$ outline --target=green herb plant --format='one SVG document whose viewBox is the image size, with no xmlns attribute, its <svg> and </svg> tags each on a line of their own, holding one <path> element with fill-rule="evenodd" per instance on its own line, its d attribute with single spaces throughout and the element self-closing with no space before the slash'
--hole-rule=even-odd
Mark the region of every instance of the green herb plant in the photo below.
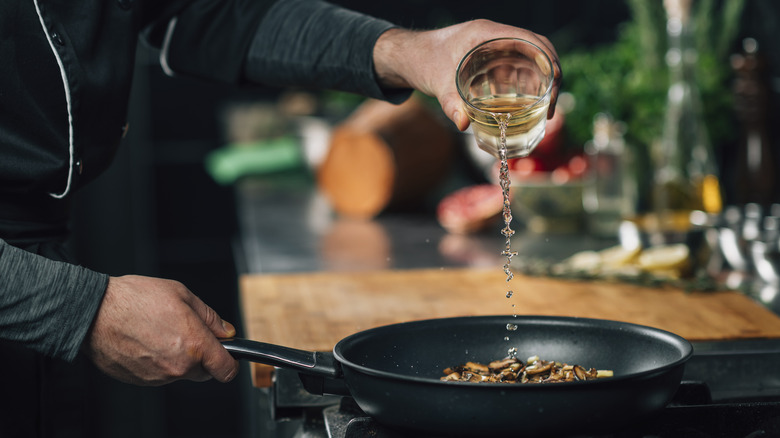
<svg viewBox="0 0 780 438">
<path fill-rule="evenodd" d="M 566 126 L 571 143 L 582 145 L 592 137 L 593 119 L 597 113 L 609 113 L 613 118 L 625 122 L 627 127 L 626 139 L 631 148 L 647 149 L 661 135 L 670 76 L 664 59 L 667 48 L 666 31 L 666 16 L 662 0 L 626 0 L 633 19 L 624 23 L 614 43 L 592 48 L 571 50 L 561 55 L 561 62 L 564 75 L 564 91 L 572 94 L 576 102 L 574 108 L 567 115 Z M 704 108 L 704 118 L 714 147 L 733 139 L 734 133 L 730 121 L 733 116 L 730 83 L 732 75 L 728 59 L 738 31 L 745 0 L 699 0 L 692 4 L 692 15 L 697 53 L 697 80 Z M 647 151 L 638 151 L 640 155 L 646 155 Z"/>
</svg>

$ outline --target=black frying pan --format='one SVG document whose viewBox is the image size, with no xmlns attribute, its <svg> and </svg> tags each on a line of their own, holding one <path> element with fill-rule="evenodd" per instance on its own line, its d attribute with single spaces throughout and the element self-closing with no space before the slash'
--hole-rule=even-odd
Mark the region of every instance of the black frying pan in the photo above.
<svg viewBox="0 0 780 438">
<path fill-rule="evenodd" d="M 352 396 L 363 410 L 387 427 L 444 436 L 482 436 L 504 434 L 515 436 L 559 436 L 574 434 L 614 432 L 658 412 L 670 401 L 680 384 L 685 363 L 692 354 L 692 344 L 677 335 L 653 328 L 612 321 L 564 317 L 522 316 L 491 316 L 436 319 L 390 325 L 355 333 L 338 342 L 332 353 L 310 352 L 240 339 L 224 341 L 225 347 L 237 358 L 298 370 L 305 387 L 311 392 Z M 444 368 L 474 361 L 485 363 L 505 357 L 509 347 L 516 347 L 521 360 L 534 354 L 544 359 L 614 371 L 614 377 L 592 381 L 550 384 L 496 384 L 440 381 Z M 507 332 L 506 323 L 518 324 L 517 331 Z"/>
</svg>

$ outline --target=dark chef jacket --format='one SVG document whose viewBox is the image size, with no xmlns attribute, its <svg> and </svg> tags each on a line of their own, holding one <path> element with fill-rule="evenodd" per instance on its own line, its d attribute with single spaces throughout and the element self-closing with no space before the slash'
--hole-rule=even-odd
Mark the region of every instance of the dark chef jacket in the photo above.
<svg viewBox="0 0 780 438">
<path fill-rule="evenodd" d="M 0 355 L 6 363 L 8 347 L 30 353 L 65 363 L 74 361 L 99 306 L 109 277 L 72 264 L 59 245 L 67 233 L 68 207 L 73 193 L 108 167 L 127 127 L 126 113 L 138 37 L 159 49 L 161 64 L 166 73 L 236 84 L 302 85 L 344 90 L 382 99 L 400 101 L 408 96 L 409 90 L 390 93 L 377 86 L 372 63 L 372 48 L 378 36 L 393 25 L 317 1 L 293 0 L 271 1 L 255 0 L 1 0 L 0 5 Z M 0 416 L 0 437 L 3 433 L 4 420 Z M 44 425 L 41 435 L 50 436 Z"/>
</svg>

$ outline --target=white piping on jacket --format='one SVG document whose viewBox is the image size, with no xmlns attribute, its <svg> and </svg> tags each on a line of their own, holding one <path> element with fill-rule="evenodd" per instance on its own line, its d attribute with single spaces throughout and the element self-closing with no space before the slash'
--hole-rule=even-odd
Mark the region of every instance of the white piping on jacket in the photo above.
<svg viewBox="0 0 780 438">
<path fill-rule="evenodd" d="M 176 76 L 175 72 L 171 69 L 168 60 L 169 47 L 177 22 L 177 17 L 173 17 L 169 22 L 167 27 L 159 57 L 159 61 L 163 71 L 167 76 L 174 77 Z"/>
<path fill-rule="evenodd" d="M 68 134 L 69 152 L 69 158 L 68 177 L 66 186 L 63 192 L 59 194 L 53 193 L 49 193 L 50 196 L 59 199 L 64 198 L 70 191 L 72 181 L 74 166 L 74 135 L 71 96 L 69 82 L 64 67 L 63 63 L 58 53 L 55 48 L 54 43 L 45 23 L 39 5 L 39 0 L 33 0 L 39 20 L 59 67 L 63 83 L 65 93 L 69 130 Z"/>
</svg>

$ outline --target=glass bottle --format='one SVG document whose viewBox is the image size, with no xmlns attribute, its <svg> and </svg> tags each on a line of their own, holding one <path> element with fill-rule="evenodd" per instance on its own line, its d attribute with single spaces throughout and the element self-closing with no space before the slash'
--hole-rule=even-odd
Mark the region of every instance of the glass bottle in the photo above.
<svg viewBox="0 0 780 438">
<path fill-rule="evenodd" d="M 740 135 L 737 147 L 736 174 L 735 183 L 736 189 L 735 200 L 738 204 L 757 203 L 763 206 L 768 206 L 772 203 L 775 189 L 774 163 L 767 124 L 768 98 L 770 94 L 766 82 L 766 68 L 764 58 L 760 55 L 757 40 L 747 37 L 743 42 L 743 52 L 731 56 L 731 65 L 735 73 L 733 88 L 736 114 L 740 124 Z"/>
<path fill-rule="evenodd" d="M 586 183 L 583 189 L 583 206 L 587 214 L 587 221 L 589 232 L 597 236 L 610 237 L 616 236 L 622 219 L 626 212 L 627 194 L 629 188 L 625 181 L 625 143 L 624 136 L 626 129 L 625 124 L 615 120 L 607 114 L 601 113 L 596 115 L 594 119 L 592 140 L 586 143 L 584 148 L 589 164 L 589 170 Z"/>
<path fill-rule="evenodd" d="M 695 76 L 697 53 L 693 43 L 690 14 L 691 0 L 665 0 L 664 4 L 667 14 L 667 24 L 668 50 L 665 57 L 670 76 L 665 119 L 661 138 L 653 152 L 654 168 L 654 185 L 652 197 L 652 211 L 643 227 L 650 232 L 686 232 L 690 226 L 690 212 L 700 210 L 713 214 L 719 213 L 722 208 L 722 199 L 717 166 L 702 114 L 702 106 Z"/>
</svg>

